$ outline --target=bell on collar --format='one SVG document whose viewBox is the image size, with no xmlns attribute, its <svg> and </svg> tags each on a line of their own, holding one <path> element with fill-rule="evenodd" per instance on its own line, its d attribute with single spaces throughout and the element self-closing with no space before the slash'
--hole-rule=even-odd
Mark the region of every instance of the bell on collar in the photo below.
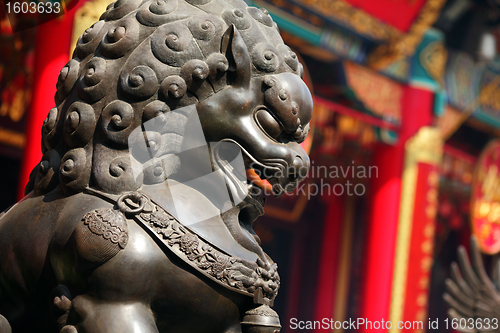
<svg viewBox="0 0 500 333">
<path fill-rule="evenodd" d="M 277 313 L 267 305 L 262 305 L 258 307 L 247 311 L 246 311 L 241 324 L 243 333 L 280 333 L 281 327 L 279 317 Z"/>
</svg>

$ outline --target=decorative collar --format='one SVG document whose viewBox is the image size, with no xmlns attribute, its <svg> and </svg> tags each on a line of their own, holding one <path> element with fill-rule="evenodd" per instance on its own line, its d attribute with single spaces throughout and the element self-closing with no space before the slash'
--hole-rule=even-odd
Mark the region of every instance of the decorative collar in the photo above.
<svg viewBox="0 0 500 333">
<path fill-rule="evenodd" d="M 280 280 L 275 263 L 269 265 L 259 258 L 256 262 L 251 262 L 232 255 L 222 250 L 199 235 L 187 226 L 183 225 L 180 221 L 152 199 L 142 192 L 126 192 L 119 196 L 106 193 L 90 188 L 85 188 L 87 193 L 100 197 L 117 205 L 118 209 L 128 218 L 132 219 L 137 223 L 153 238 L 163 251 L 168 251 L 211 280 L 226 288 L 254 298 L 254 303 L 272 306 L 280 284 Z"/>
</svg>

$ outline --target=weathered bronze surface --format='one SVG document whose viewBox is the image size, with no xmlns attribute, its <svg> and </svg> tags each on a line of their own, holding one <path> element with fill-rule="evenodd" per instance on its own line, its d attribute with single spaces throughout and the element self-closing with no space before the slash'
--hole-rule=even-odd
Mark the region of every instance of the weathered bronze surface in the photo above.
<svg viewBox="0 0 500 333">
<path fill-rule="evenodd" d="M 452 263 L 452 279 L 446 279 L 446 285 L 447 293 L 444 294 L 444 299 L 450 307 L 448 314 L 451 319 L 450 326 L 461 332 L 500 332 L 500 293 L 498 290 L 499 282 L 493 283 L 486 273 L 476 239 L 472 237 L 471 242 L 471 252 L 472 266 L 469 260 L 465 248 L 461 246 L 458 251 L 459 265 Z M 496 279 L 500 278 L 499 274 Z"/>
<path fill-rule="evenodd" d="M 118 0 L 109 6 L 100 19 L 81 36 L 72 59 L 60 72 L 54 106 L 42 127 L 42 161 L 32 171 L 25 198 L 0 216 L 0 315 L 0 332 L 15 332 L 181 332 L 280 332 L 279 317 L 271 308 L 280 283 L 276 264 L 264 253 L 252 228 L 253 221 L 263 213 L 263 191 L 246 180 L 245 171 L 251 168 L 272 184 L 274 196 L 293 190 L 304 177 L 309 167 L 309 158 L 298 144 L 306 137 L 312 110 L 312 97 L 301 78 L 302 68 L 295 54 L 282 42 L 276 25 L 265 10 L 249 7 L 240 0 Z"/>
</svg>

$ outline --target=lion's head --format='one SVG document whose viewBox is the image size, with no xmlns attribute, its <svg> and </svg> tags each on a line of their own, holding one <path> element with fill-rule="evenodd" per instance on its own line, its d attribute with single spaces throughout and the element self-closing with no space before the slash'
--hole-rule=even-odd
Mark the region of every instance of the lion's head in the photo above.
<svg viewBox="0 0 500 333">
<path fill-rule="evenodd" d="M 49 113 L 42 130 L 42 161 L 34 168 L 26 192 L 42 195 L 58 187 L 68 195 L 80 192 L 88 186 L 110 193 L 136 190 L 144 184 L 162 183 L 189 163 L 197 163 L 191 157 L 178 155 L 190 145 L 185 136 L 190 117 L 195 113 L 207 142 L 229 142 L 241 149 L 246 168 L 254 168 L 273 185 L 275 195 L 292 190 L 308 171 L 309 159 L 298 143 L 306 137 L 312 110 L 311 95 L 301 78 L 302 68 L 295 54 L 283 43 L 276 25 L 265 10 L 247 6 L 242 0 L 118 0 L 110 5 L 99 21 L 85 31 L 78 42 L 73 57 L 60 72 L 55 99 L 56 105 Z M 227 175 L 232 170 L 226 170 L 219 149 L 212 149 L 216 154 L 216 163 Z M 241 177 L 228 177 L 235 188 L 249 186 Z"/>
</svg>

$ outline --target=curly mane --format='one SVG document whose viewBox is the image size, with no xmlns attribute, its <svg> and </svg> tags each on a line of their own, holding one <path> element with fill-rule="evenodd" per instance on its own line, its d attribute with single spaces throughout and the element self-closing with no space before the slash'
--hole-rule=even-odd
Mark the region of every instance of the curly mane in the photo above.
<svg viewBox="0 0 500 333">
<path fill-rule="evenodd" d="M 173 110 L 198 103 L 228 86 L 232 59 L 227 59 L 223 45 L 223 34 L 232 24 L 239 31 L 246 45 L 252 60 L 252 76 L 289 71 L 301 75 L 302 68 L 295 54 L 283 43 L 276 26 L 266 10 L 248 6 L 241 0 L 118 0 L 110 5 L 100 19 L 80 37 L 72 58 L 60 72 L 55 97 L 56 106 L 50 110 L 42 128 L 42 160 L 33 170 L 25 192 L 34 191 L 35 195 L 44 195 L 59 186 L 68 195 L 82 191 L 87 185 L 112 193 L 138 189 L 143 184 L 160 183 L 177 170 L 179 162 L 170 151 L 160 148 L 171 142 L 183 141 L 181 133 L 165 129 L 165 122 L 184 122 L 182 113 L 173 114 Z M 129 136 L 137 127 L 142 131 L 149 130 L 148 138 L 154 137 L 155 147 L 154 158 L 144 159 L 129 151 Z M 159 119 L 153 129 L 144 127 L 144 123 L 154 118 Z M 138 175 L 131 171 L 135 168 L 143 171 Z"/>
</svg>

